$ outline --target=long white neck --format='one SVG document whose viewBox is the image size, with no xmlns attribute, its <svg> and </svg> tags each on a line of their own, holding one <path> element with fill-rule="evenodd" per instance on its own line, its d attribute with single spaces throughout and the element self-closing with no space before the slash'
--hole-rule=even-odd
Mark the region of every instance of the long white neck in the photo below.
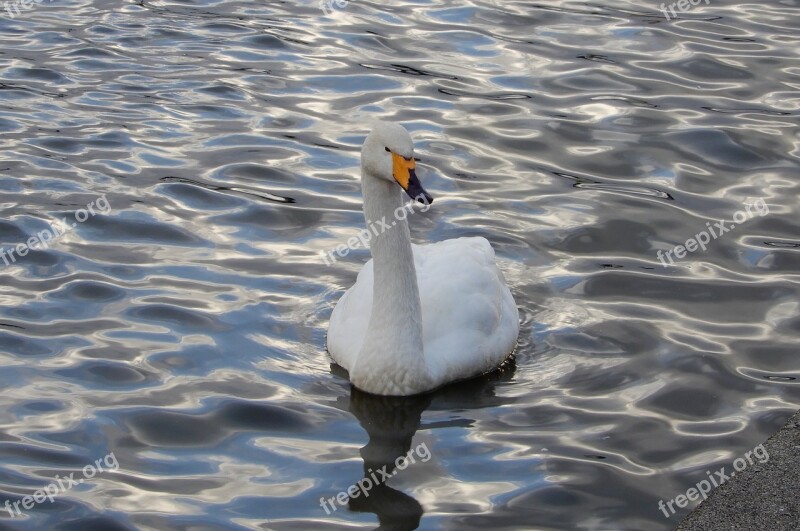
<svg viewBox="0 0 800 531">
<path fill-rule="evenodd" d="M 371 251 L 373 259 L 374 277 L 372 309 L 367 334 L 357 362 L 350 379 L 360 388 L 370 392 L 370 380 L 380 379 L 384 386 L 388 377 L 397 385 L 398 390 L 425 384 L 428 376 L 423 349 L 423 338 L 421 306 L 408 225 L 405 219 L 398 219 L 394 212 L 402 206 L 401 190 L 394 183 L 365 173 L 362 177 L 362 186 L 365 218 L 368 230 L 372 230 Z M 382 226 L 381 221 L 390 227 Z"/>
</svg>

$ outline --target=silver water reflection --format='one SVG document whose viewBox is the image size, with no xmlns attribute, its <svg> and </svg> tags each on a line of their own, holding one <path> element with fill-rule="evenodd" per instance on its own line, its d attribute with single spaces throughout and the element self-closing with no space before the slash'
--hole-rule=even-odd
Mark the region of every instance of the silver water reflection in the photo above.
<svg viewBox="0 0 800 531">
<path fill-rule="evenodd" d="M 18 501 L 113 451 L 120 466 L 29 510 L 25 521 L 0 510 L 0 529 L 329 529 L 335 526 L 440 529 L 671 529 L 688 509 L 668 518 L 657 508 L 764 440 L 800 403 L 797 337 L 800 330 L 800 270 L 797 4 L 792 0 L 752 4 L 715 0 L 666 21 L 656 2 L 489 1 L 350 2 L 326 16 L 318 2 L 53 0 L 0 20 L 0 248 L 16 246 L 105 195 L 112 211 L 87 219 L 45 249 L 0 267 L 0 501 Z M 438 201 L 410 221 L 415 243 L 480 234 L 491 241 L 524 318 L 515 371 L 408 400 L 361 398 L 332 367 L 324 348 L 327 318 L 370 254 L 359 248 L 327 267 L 319 254 L 346 242 L 363 228 L 357 155 L 371 118 L 403 121 L 418 144 L 419 174 Z M 349 488 L 374 466 L 424 442 L 433 457 L 397 474 L 374 493 L 326 515 L 319 500 Z M 770 210 L 665 269 L 655 253 L 683 244 L 711 221 L 730 219 L 743 204 L 762 199 Z"/>
<path fill-rule="evenodd" d="M 371 488 L 362 488 L 349 498 L 349 507 L 352 511 L 373 513 L 377 515 L 379 524 L 388 529 L 416 529 L 424 512 L 423 506 L 413 497 L 389 486 L 387 476 L 393 476 L 402 471 L 403 475 L 413 478 L 425 477 L 419 468 L 430 460 L 437 447 L 431 448 L 424 441 L 417 445 L 413 441 L 419 430 L 427 431 L 439 429 L 463 428 L 468 429 L 474 427 L 474 419 L 467 418 L 467 411 L 500 406 L 511 401 L 496 397 L 495 392 L 496 383 L 512 381 L 515 368 L 513 356 L 501 368 L 489 375 L 449 386 L 434 393 L 409 397 L 386 397 L 371 395 L 352 388 L 347 408 L 356 418 L 369 437 L 369 442 L 359 451 L 363 461 L 363 478 L 352 483 L 366 487 L 365 478 L 370 480 Z M 421 419 L 424 412 L 430 409 L 449 411 L 457 409 L 463 413 L 457 418 L 423 425 Z M 405 460 L 405 467 L 400 463 L 398 471 L 398 461 L 416 453 L 419 460 L 414 462 L 410 459 Z M 482 500 L 471 499 L 472 493 L 466 493 L 461 502 L 467 504 Z"/>
</svg>

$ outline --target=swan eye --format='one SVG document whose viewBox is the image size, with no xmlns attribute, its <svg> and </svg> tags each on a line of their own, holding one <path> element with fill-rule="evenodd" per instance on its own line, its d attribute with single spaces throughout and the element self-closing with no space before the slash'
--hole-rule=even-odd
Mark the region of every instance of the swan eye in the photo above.
<svg viewBox="0 0 800 531">
<path fill-rule="evenodd" d="M 385 151 L 388 152 L 392 153 L 391 152 L 391 150 L 387 147 L 385 147 Z"/>
</svg>

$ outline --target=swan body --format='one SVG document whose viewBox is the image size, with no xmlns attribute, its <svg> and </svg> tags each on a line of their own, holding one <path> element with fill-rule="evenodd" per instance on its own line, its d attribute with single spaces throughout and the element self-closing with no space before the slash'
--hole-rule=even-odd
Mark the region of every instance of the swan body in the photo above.
<svg viewBox="0 0 800 531">
<path fill-rule="evenodd" d="M 494 252 L 488 241 L 481 237 L 458 238 L 425 245 L 412 245 L 407 221 L 394 216 L 403 203 L 399 186 L 416 200 L 429 205 L 433 200 L 422 187 L 415 174 L 412 141 L 407 131 L 397 124 L 379 122 L 366 139 L 362 152 L 362 185 L 365 217 L 368 229 L 382 220 L 391 227 L 372 235 L 370 244 L 373 258 L 364 265 L 355 283 L 341 298 L 334 309 L 328 331 L 328 350 L 335 361 L 349 372 L 351 382 L 358 388 L 372 394 L 403 396 L 426 392 L 448 383 L 480 375 L 498 367 L 514 349 L 519 334 L 519 318 L 516 304 L 501 272 L 496 265 Z"/>
</svg>

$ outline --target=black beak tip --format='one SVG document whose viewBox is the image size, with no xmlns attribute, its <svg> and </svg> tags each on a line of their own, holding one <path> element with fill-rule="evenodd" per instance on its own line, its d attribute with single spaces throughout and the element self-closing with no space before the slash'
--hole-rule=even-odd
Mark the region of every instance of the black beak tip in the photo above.
<svg viewBox="0 0 800 531">
<path fill-rule="evenodd" d="M 433 203 L 433 199 L 427 192 L 423 191 L 423 192 L 415 197 L 416 201 L 422 204 L 428 205 Z"/>
<path fill-rule="evenodd" d="M 416 175 L 415 170 L 410 170 L 410 176 L 408 188 L 406 190 L 407 194 L 414 200 L 422 204 L 428 205 L 433 202 L 432 196 L 425 191 Z"/>
</svg>

